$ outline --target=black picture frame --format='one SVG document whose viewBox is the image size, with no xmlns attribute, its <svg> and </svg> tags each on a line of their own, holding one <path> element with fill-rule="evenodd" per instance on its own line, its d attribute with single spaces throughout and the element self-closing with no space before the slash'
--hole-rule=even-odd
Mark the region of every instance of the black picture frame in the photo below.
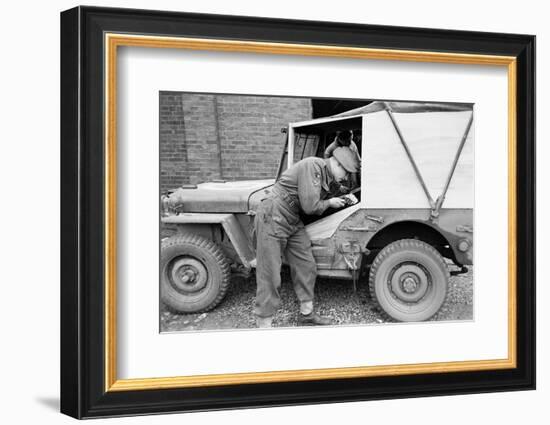
<svg viewBox="0 0 550 425">
<path fill-rule="evenodd" d="M 475 32 L 229 16 L 109 8 L 77 7 L 61 13 L 61 338 L 61 412 L 77 418 L 84 418 L 267 406 L 306 404 L 535 389 L 535 37 L 531 35 Z M 103 67 L 105 54 L 104 36 L 106 32 L 302 44 L 514 56 L 517 64 L 517 182 L 517 258 L 517 335 L 516 339 L 517 367 L 512 369 L 304 381 L 129 391 L 105 391 L 105 239 L 105 209 L 104 94 L 105 76 Z"/>
</svg>

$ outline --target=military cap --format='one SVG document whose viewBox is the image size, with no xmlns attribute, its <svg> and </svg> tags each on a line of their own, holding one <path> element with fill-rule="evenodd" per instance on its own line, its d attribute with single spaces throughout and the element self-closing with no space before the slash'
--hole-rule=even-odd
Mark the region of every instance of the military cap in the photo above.
<svg viewBox="0 0 550 425">
<path fill-rule="evenodd" d="M 360 166 L 358 158 L 355 152 L 354 152 L 348 147 L 337 147 L 333 152 L 333 156 L 348 173 L 354 173 L 359 171 Z"/>
</svg>

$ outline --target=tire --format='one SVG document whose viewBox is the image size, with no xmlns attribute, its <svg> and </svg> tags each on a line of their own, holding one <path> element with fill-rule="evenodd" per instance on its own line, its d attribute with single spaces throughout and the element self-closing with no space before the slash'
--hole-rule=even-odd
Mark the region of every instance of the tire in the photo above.
<svg viewBox="0 0 550 425">
<path fill-rule="evenodd" d="M 160 289 L 161 299 L 170 309 L 182 313 L 193 313 L 209 311 L 219 304 L 224 297 L 230 283 L 230 267 L 226 258 L 219 246 L 212 241 L 200 236 L 192 234 L 180 234 L 169 238 L 162 241 L 161 250 L 160 279 L 161 285 Z"/>
<path fill-rule="evenodd" d="M 446 301 L 448 290 L 449 272 L 443 258 L 436 249 L 424 242 L 414 239 L 403 239 L 390 244 L 380 251 L 371 266 L 369 278 L 369 288 L 371 296 L 377 303 L 380 309 L 384 314 L 397 321 L 411 322 L 428 320 L 439 312 Z"/>
</svg>

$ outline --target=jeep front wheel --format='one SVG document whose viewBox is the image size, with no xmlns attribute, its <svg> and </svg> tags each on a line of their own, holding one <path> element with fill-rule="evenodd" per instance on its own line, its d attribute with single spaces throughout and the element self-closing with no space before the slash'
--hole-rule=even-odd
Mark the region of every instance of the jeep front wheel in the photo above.
<svg viewBox="0 0 550 425">
<path fill-rule="evenodd" d="M 403 239 L 390 244 L 380 251 L 372 264 L 369 279 L 369 287 L 372 298 L 377 301 L 378 305 L 383 312 L 395 320 L 408 322 L 428 320 L 438 312 L 446 301 L 449 277 L 449 273 L 443 258 L 436 249 L 424 242 L 413 239 Z"/>
<path fill-rule="evenodd" d="M 161 273 L 161 299 L 169 308 L 182 313 L 193 313 L 211 310 L 222 300 L 227 290 L 230 280 L 230 268 L 226 258 L 221 249 L 212 241 L 197 235 L 187 234 L 174 236 L 162 241 L 160 269 Z"/>
</svg>

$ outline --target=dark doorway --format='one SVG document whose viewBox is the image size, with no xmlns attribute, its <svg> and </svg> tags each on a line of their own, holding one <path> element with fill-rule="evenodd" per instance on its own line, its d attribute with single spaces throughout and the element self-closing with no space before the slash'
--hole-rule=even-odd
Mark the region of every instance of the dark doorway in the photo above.
<svg viewBox="0 0 550 425">
<path fill-rule="evenodd" d="M 316 118 L 325 117 L 338 114 L 344 112 L 370 104 L 373 100 L 341 100 L 317 98 L 312 100 L 312 118 Z"/>
</svg>

